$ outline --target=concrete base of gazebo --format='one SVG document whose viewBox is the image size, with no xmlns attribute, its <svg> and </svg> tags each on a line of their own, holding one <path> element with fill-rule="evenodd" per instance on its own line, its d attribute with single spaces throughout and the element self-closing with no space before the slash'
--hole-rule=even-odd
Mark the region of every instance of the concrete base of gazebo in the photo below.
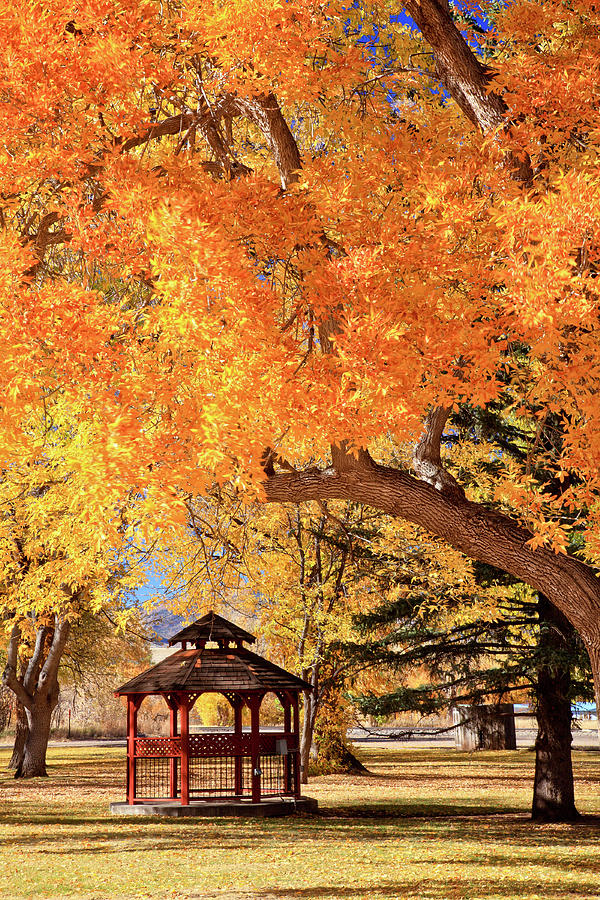
<svg viewBox="0 0 600 900">
<path fill-rule="evenodd" d="M 116 802 L 110 803 L 110 812 L 114 815 L 178 817 L 269 817 L 293 815 L 302 812 L 315 813 L 318 808 L 317 799 L 306 797 L 295 798 L 280 798 L 266 799 L 256 803 L 246 800 L 191 801 L 187 806 L 172 800 L 159 801 L 155 800 L 131 804 Z"/>
</svg>

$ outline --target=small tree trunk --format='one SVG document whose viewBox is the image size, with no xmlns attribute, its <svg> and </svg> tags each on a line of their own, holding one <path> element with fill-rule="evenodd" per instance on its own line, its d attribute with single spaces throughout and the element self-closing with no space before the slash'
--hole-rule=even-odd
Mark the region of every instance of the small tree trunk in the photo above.
<svg viewBox="0 0 600 900">
<path fill-rule="evenodd" d="M 29 728 L 25 709 L 18 699 L 15 704 L 16 714 L 16 726 L 15 737 L 11 759 L 8 764 L 8 769 L 13 770 L 19 770 L 22 764 L 25 745 L 29 732 Z"/>
<path fill-rule="evenodd" d="M 540 637 L 539 646 L 541 659 L 536 685 L 538 733 L 535 746 L 536 756 L 532 818 L 536 820 L 559 822 L 575 821 L 579 815 L 575 806 L 571 746 L 571 699 L 570 695 L 571 679 L 569 656 L 575 637 L 574 629 L 562 614 L 540 594 L 539 602 Z"/>
<path fill-rule="evenodd" d="M 314 741 L 317 751 L 316 763 L 317 771 L 322 774 L 349 772 L 366 772 L 365 768 L 352 751 L 346 740 L 349 717 L 348 705 L 342 697 L 343 683 L 332 666 L 328 671 L 329 678 L 321 683 L 327 686 L 322 692 L 318 714 L 315 726 Z"/>
<path fill-rule="evenodd" d="M 313 741 L 318 702 L 313 692 L 307 692 L 304 695 L 304 714 L 300 742 L 301 784 L 308 784 L 308 779 L 311 749 Z"/>
</svg>

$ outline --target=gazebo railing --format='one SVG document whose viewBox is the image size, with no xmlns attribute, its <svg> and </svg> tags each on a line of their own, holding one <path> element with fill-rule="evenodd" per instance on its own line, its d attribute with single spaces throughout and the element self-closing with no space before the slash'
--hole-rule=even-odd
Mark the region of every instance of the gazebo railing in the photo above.
<svg viewBox="0 0 600 900">
<path fill-rule="evenodd" d="M 285 755 L 260 755 L 259 762 L 261 773 L 261 795 L 265 797 L 272 796 L 291 796 L 295 794 L 294 786 L 296 782 L 296 772 L 299 765 L 299 752 L 289 752 Z"/>
<path fill-rule="evenodd" d="M 189 799 L 240 798 L 252 796 L 252 734 L 209 733 L 188 735 Z M 139 801 L 181 797 L 181 773 L 182 739 L 178 737 L 140 737 L 134 739 L 135 799 Z M 258 762 L 261 784 L 261 797 L 294 796 L 299 760 L 297 737 L 291 732 L 260 733 Z"/>
<path fill-rule="evenodd" d="M 220 732 L 209 732 L 211 733 L 189 735 L 189 758 L 199 758 L 229 756 L 240 756 L 251 755 L 251 735 L 246 733 L 239 735 Z"/>
<path fill-rule="evenodd" d="M 178 735 L 177 737 L 139 737 L 134 739 L 136 757 L 177 757 L 181 755 L 181 739 Z"/>
</svg>

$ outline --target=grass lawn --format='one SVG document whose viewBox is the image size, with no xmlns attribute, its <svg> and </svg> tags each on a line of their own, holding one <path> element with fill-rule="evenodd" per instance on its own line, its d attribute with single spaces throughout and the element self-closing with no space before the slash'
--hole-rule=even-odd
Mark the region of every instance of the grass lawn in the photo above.
<svg viewBox="0 0 600 900">
<path fill-rule="evenodd" d="M 329 776 L 312 780 L 306 793 L 319 799 L 320 815 L 270 820 L 220 819 L 175 820 L 110 817 L 108 802 L 124 798 L 124 750 L 69 747 L 50 749 L 50 778 L 17 783 L 4 771 L 9 751 L 0 751 L 0 895 L 1 899 L 70 897 L 97 900 L 128 898 L 194 900 L 399 900 L 403 898 L 480 898 L 484 900 L 600 898 L 600 753 L 575 752 L 578 808 L 587 816 L 577 826 L 533 825 L 528 820 L 534 753 L 526 751 L 462 754 L 451 750 L 373 749 L 360 752 L 372 775 L 359 777 Z"/>
</svg>

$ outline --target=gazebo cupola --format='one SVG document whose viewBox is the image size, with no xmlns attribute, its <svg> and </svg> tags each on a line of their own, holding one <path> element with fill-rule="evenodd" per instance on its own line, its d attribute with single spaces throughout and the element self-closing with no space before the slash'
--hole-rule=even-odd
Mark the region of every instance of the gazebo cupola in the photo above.
<svg viewBox="0 0 600 900">
<path fill-rule="evenodd" d="M 189 807 L 199 802 L 223 800 L 258 803 L 265 798 L 300 798 L 299 745 L 299 693 L 313 689 L 308 683 L 254 653 L 244 645 L 256 642 L 254 636 L 235 624 L 212 612 L 170 637 L 169 646 L 180 644 L 180 648 L 153 667 L 132 679 L 114 693 L 127 698 L 127 804 L 112 804 L 116 807 L 131 807 L 157 801 Z M 190 733 L 189 713 L 197 699 L 205 692 L 218 692 L 227 698 L 233 709 L 234 727 L 227 731 Z M 147 696 L 163 696 L 170 712 L 169 736 L 154 737 L 140 736 L 137 731 L 138 710 Z M 277 696 L 283 708 L 283 728 L 278 731 L 260 731 L 260 709 L 263 698 L 270 691 Z M 250 715 L 250 730 L 242 728 L 242 709 L 248 707 Z"/>
<path fill-rule="evenodd" d="M 216 643 L 221 650 L 227 649 L 233 646 L 237 649 L 242 649 L 244 643 L 252 644 L 256 642 L 255 636 L 213 612 L 211 612 L 180 631 L 169 639 L 168 645 L 173 646 L 180 643 L 182 649 L 186 651 L 188 643 L 193 644 L 196 649 L 204 649 L 207 643 Z"/>
</svg>

